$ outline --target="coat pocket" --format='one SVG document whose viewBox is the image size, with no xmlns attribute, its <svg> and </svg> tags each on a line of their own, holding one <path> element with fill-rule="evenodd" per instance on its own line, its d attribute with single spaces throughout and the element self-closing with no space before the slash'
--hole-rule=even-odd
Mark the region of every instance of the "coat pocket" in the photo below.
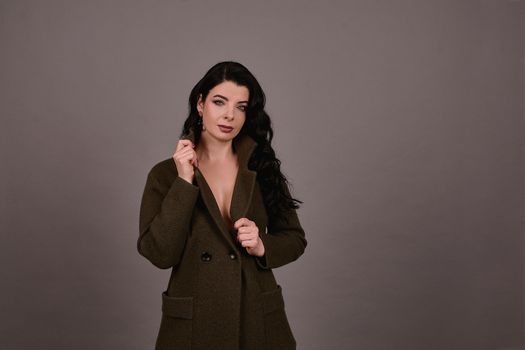
<svg viewBox="0 0 525 350">
<path fill-rule="evenodd" d="M 156 342 L 155 350 L 164 350 L 173 349 L 182 350 L 191 349 L 192 333 L 193 305 L 193 297 L 169 297 L 165 290 L 162 294 L 162 315 L 161 322 Z"/>
<path fill-rule="evenodd" d="M 277 288 L 273 290 L 261 293 L 261 298 L 262 308 L 266 350 L 292 350 L 296 349 L 296 341 L 291 330 L 285 310 L 285 306 L 281 286 L 277 284 Z"/>
</svg>

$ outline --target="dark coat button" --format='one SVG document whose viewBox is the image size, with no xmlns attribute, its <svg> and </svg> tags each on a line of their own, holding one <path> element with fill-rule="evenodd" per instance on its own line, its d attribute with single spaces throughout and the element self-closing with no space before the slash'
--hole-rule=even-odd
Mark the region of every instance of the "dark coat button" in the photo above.
<svg viewBox="0 0 525 350">
<path fill-rule="evenodd" d="M 232 260 L 236 259 L 237 257 L 235 253 L 234 252 L 230 252 L 230 254 L 229 255 Z"/>
<path fill-rule="evenodd" d="M 212 255 L 205 251 L 201 253 L 201 259 L 202 261 L 206 261 L 207 262 L 211 260 Z"/>
</svg>

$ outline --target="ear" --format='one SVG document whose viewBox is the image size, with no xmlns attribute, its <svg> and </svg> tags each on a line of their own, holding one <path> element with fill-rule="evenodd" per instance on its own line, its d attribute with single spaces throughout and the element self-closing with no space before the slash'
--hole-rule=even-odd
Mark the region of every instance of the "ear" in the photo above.
<svg viewBox="0 0 525 350">
<path fill-rule="evenodd" d="M 202 99 L 202 94 L 199 94 L 199 97 L 197 103 L 197 109 L 200 114 L 204 113 L 203 112 L 203 108 L 204 102 Z"/>
</svg>

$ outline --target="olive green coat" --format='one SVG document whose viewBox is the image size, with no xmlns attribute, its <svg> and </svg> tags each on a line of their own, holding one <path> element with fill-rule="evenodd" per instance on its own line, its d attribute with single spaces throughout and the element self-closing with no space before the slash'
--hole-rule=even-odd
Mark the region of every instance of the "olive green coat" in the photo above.
<svg viewBox="0 0 525 350">
<path fill-rule="evenodd" d="M 272 269 L 285 265 L 298 259 L 304 252 L 307 242 L 295 210 L 291 209 L 288 214 L 289 222 L 273 220 L 267 215 L 255 171 L 248 169 L 248 161 L 257 143 L 252 138 L 246 135 L 237 137 L 233 140 L 233 147 L 238 157 L 239 167 L 233 191 L 230 214 L 233 222 L 244 216 L 256 223 L 265 248 L 265 255 L 260 258 L 250 255 L 236 239 L 236 230 L 226 226 L 212 192 L 199 169 L 195 167 L 195 176 L 192 184 L 179 177 L 173 158 L 169 158 L 154 165 L 148 174 L 141 202 L 139 226 L 140 232 L 137 244 L 138 252 L 159 269 L 172 269 L 167 289 L 161 293 L 162 313 L 155 349 L 160 350 L 174 349 L 179 350 L 279 350 L 296 349 L 296 341 L 287 319 L 281 286 L 276 281 Z M 195 141 L 193 131 L 184 138 Z"/>
</svg>

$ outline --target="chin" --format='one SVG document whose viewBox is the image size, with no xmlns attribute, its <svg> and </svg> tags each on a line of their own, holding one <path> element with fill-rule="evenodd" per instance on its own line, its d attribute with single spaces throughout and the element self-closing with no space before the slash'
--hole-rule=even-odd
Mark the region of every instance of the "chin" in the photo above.
<svg viewBox="0 0 525 350">
<path fill-rule="evenodd" d="M 238 134 L 232 135 L 234 134 L 227 134 L 220 133 L 218 134 L 212 135 L 217 139 L 225 141 L 233 140 L 237 135 Z"/>
</svg>

